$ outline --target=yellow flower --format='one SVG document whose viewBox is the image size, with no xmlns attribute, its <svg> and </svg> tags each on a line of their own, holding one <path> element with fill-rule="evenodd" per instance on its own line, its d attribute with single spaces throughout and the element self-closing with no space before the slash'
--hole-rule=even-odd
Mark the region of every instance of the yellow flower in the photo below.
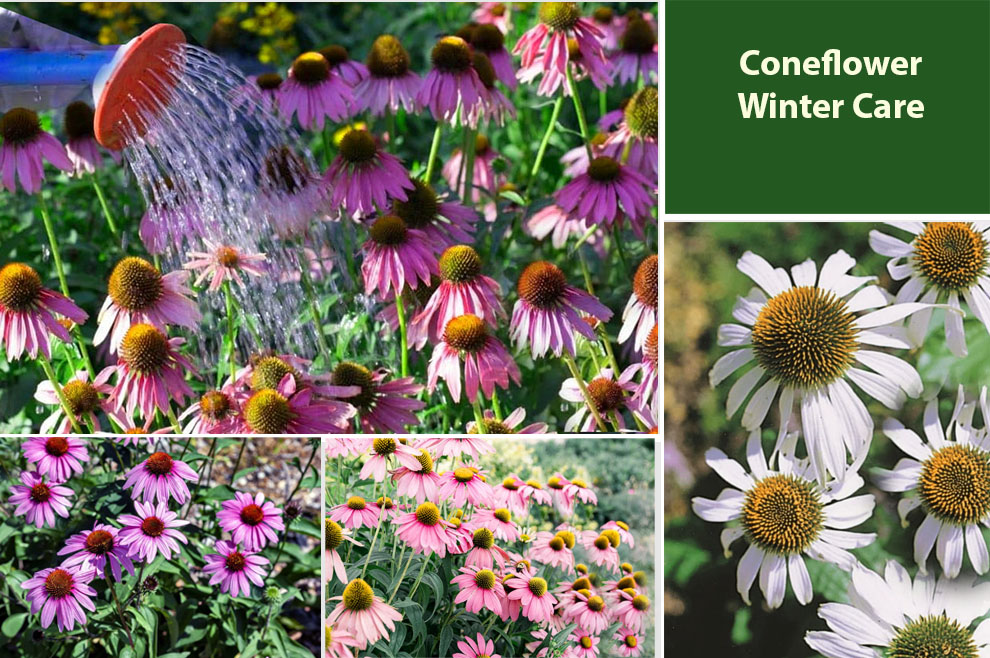
<svg viewBox="0 0 990 658">
<path fill-rule="evenodd" d="M 247 31 L 266 37 L 285 32 L 292 28 L 296 19 L 295 15 L 286 7 L 279 3 L 268 2 L 254 6 L 254 16 L 241 21 L 241 27 Z"/>
</svg>

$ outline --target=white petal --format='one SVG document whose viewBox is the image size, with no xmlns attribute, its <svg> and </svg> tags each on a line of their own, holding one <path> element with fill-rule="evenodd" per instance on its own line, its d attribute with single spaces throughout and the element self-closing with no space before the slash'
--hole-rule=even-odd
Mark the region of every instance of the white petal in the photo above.
<svg viewBox="0 0 990 658">
<path fill-rule="evenodd" d="M 733 489 L 725 489 L 716 500 L 699 497 L 692 498 L 692 509 L 696 515 L 706 521 L 711 522 L 723 523 L 740 517 L 744 499 L 743 493 Z M 735 492 L 736 496 L 725 496 L 725 492 Z"/>
<path fill-rule="evenodd" d="M 845 449 L 842 441 L 830 436 L 828 425 L 834 414 L 830 401 L 818 391 L 812 391 L 804 396 L 801 403 L 801 418 L 807 451 L 819 480 L 824 482 L 827 472 L 837 477 L 841 477 L 845 470 Z"/>
<path fill-rule="evenodd" d="M 934 307 L 929 308 L 915 313 L 910 319 L 908 323 L 907 334 L 908 338 L 914 346 L 921 346 L 927 334 Z M 938 295 L 938 291 L 935 287 L 931 287 L 921 298 L 920 303 L 929 304 L 933 304 L 937 301 Z"/>
<path fill-rule="evenodd" d="M 786 386 L 782 389 L 778 404 L 780 426 L 778 430 L 778 435 L 771 458 L 771 462 L 776 454 L 781 450 L 791 419 L 793 413 L 794 387 Z"/>
<path fill-rule="evenodd" d="M 973 641 L 979 646 L 986 644 L 990 644 L 990 619 L 986 619 L 979 624 L 973 634 Z"/>
<path fill-rule="evenodd" d="M 873 470 L 873 482 L 882 490 L 888 492 L 903 492 L 915 488 L 918 484 L 922 470 L 921 464 L 914 460 L 905 458 L 900 460 L 893 470 L 877 468 Z"/>
<path fill-rule="evenodd" d="M 949 578 L 955 578 L 960 572 L 963 554 L 963 534 L 960 527 L 945 523 L 939 532 L 936 545 L 936 554 L 945 576 Z"/>
<path fill-rule="evenodd" d="M 787 572 L 784 557 L 767 553 L 760 568 L 759 580 L 761 589 L 768 607 L 772 609 L 778 608 L 782 604 L 786 591 Z"/>
<path fill-rule="evenodd" d="M 870 604 L 870 606 L 880 619 L 892 626 L 900 626 L 903 622 L 903 615 L 886 582 L 876 573 L 858 564 L 852 571 L 852 586 L 861 597 Z"/>
<path fill-rule="evenodd" d="M 777 392 L 779 385 L 776 380 L 772 379 L 764 384 L 753 396 L 746 408 L 743 414 L 742 421 L 742 426 L 747 430 L 759 429 L 763 422 Z"/>
<path fill-rule="evenodd" d="M 718 345 L 723 346 L 737 346 L 749 344 L 751 341 L 751 330 L 743 326 L 735 324 L 721 324 L 718 329 Z"/>
<path fill-rule="evenodd" d="M 820 539 L 816 539 L 806 551 L 811 556 L 816 559 L 836 565 L 846 571 L 853 569 L 858 562 L 852 554 L 845 550 L 831 544 Z"/>
<path fill-rule="evenodd" d="M 869 243 L 871 248 L 876 252 L 882 255 L 894 258 L 908 256 L 912 251 L 911 245 L 899 239 L 876 230 L 871 230 L 869 234 Z"/>
<path fill-rule="evenodd" d="M 837 502 L 824 506 L 825 518 L 825 524 L 829 527 L 841 529 L 847 529 L 863 523 L 872 515 L 876 502 L 873 494 L 866 494 Z"/>
<path fill-rule="evenodd" d="M 990 558 L 985 541 L 978 525 L 974 524 L 970 524 L 965 527 L 965 542 L 968 555 L 976 573 L 983 575 L 990 567 Z"/>
<path fill-rule="evenodd" d="M 807 286 L 812 287 L 816 285 L 817 270 L 815 261 L 808 259 L 800 264 L 792 266 L 791 271 L 795 286 Z"/>
<path fill-rule="evenodd" d="M 905 328 L 898 326 L 885 326 L 867 330 L 862 330 L 857 334 L 856 338 L 859 343 L 875 346 L 899 348 L 900 349 L 910 349 L 914 345 L 909 341 Z"/>
<path fill-rule="evenodd" d="M 873 397 L 891 409 L 899 409 L 903 404 L 906 397 L 900 386 L 888 379 L 874 373 L 850 367 L 846 373 L 848 378 L 869 395 Z"/>
<path fill-rule="evenodd" d="M 725 557 L 728 558 L 732 555 L 730 548 L 731 544 L 743 536 L 744 532 L 742 527 L 735 526 L 737 527 L 727 527 L 720 533 L 720 539 L 723 549 Z"/>
<path fill-rule="evenodd" d="M 861 349 L 855 353 L 854 358 L 861 363 L 871 368 L 884 377 L 894 381 L 912 397 L 918 397 L 924 388 L 920 376 L 914 368 L 904 361 L 890 354 Z"/>
<path fill-rule="evenodd" d="M 737 569 L 737 590 L 746 604 L 750 606 L 750 601 L 749 592 L 760 568 L 765 554 L 756 546 L 751 544 L 739 562 Z"/>
<path fill-rule="evenodd" d="M 746 473 L 742 466 L 737 462 L 727 457 L 724 452 L 717 448 L 712 448 L 705 452 L 705 459 L 709 466 L 727 482 L 742 491 L 746 491 L 753 487 L 755 483 L 750 475 Z"/>
<path fill-rule="evenodd" d="M 771 265 L 762 257 L 747 250 L 737 262 L 737 268 L 752 279 L 758 285 L 772 297 L 790 288 L 790 282 L 782 281 Z"/>
<path fill-rule="evenodd" d="M 805 642 L 812 649 L 820 653 L 827 658 L 877 658 L 878 654 L 874 650 L 854 643 L 834 633 L 822 631 L 808 631 L 805 636 Z"/>
<path fill-rule="evenodd" d="M 915 276 L 910 278 L 902 285 L 894 299 L 895 304 L 909 303 L 916 302 L 924 291 L 925 281 L 921 277 Z"/>
<path fill-rule="evenodd" d="M 910 276 L 914 271 L 913 266 L 909 263 L 903 263 L 898 259 L 888 261 L 887 268 L 888 272 L 893 280 L 897 281 L 902 280 Z"/>
<path fill-rule="evenodd" d="M 847 312 L 858 312 L 866 309 L 882 307 L 887 305 L 888 301 L 881 289 L 874 285 L 863 288 L 854 294 L 847 302 Z"/>
<path fill-rule="evenodd" d="M 903 612 L 910 618 L 914 618 L 917 615 L 913 605 L 912 588 L 912 584 L 910 576 L 905 568 L 898 562 L 894 560 L 888 560 L 884 572 L 884 578 L 887 584 L 902 607 Z"/>
<path fill-rule="evenodd" d="M 912 314 L 930 308 L 927 303 L 912 303 L 898 304 L 880 309 L 859 317 L 853 325 L 857 328 L 870 328 L 890 324 L 898 321 Z"/>
<path fill-rule="evenodd" d="M 748 348 L 730 352 L 721 357 L 714 365 L 709 374 L 710 385 L 714 388 L 727 377 L 754 358 L 753 350 Z"/>
<path fill-rule="evenodd" d="M 967 349 L 962 314 L 950 311 L 946 311 L 944 321 L 946 340 L 951 352 L 958 358 L 963 358 L 968 354 Z M 948 298 L 948 304 L 950 308 L 959 309 L 960 307 L 957 293 L 951 292 Z"/>
<path fill-rule="evenodd" d="M 825 620 L 829 627 L 841 636 L 859 644 L 885 646 L 893 639 L 893 635 L 864 612 L 853 606 L 839 603 L 826 603 L 819 607 L 818 616 Z"/>
<path fill-rule="evenodd" d="M 806 567 L 803 558 L 800 554 L 791 554 L 788 559 L 788 571 L 792 588 L 799 603 L 805 605 L 810 602 L 813 596 L 812 584 Z"/>
<path fill-rule="evenodd" d="M 762 307 L 766 304 L 767 299 L 765 294 L 759 288 L 753 288 L 746 297 L 741 297 L 737 298 L 732 313 L 733 318 L 745 324 L 750 325 L 754 324 Z"/>
<path fill-rule="evenodd" d="M 916 497 L 903 497 L 898 503 L 897 508 L 902 527 L 907 528 L 909 524 L 907 517 L 909 513 L 921 505 L 920 499 Z"/>
<path fill-rule="evenodd" d="M 975 316 L 979 319 L 982 324 L 990 330 L 990 299 L 981 287 L 977 285 L 963 291 L 964 298 Z"/>
<path fill-rule="evenodd" d="M 842 438 L 849 452 L 853 454 L 867 446 L 871 439 L 874 427 L 872 419 L 863 403 L 844 379 L 839 379 L 828 386 L 829 397 L 836 414 L 837 419 L 843 429 Z"/>
<path fill-rule="evenodd" d="M 922 573 L 927 572 L 927 560 L 938 536 L 941 524 L 935 516 L 927 515 L 917 531 L 914 540 L 914 558 Z"/>
<path fill-rule="evenodd" d="M 883 424 L 883 433 L 903 451 L 912 457 L 922 462 L 928 459 L 932 454 L 932 449 L 923 443 L 920 437 L 913 431 L 904 427 L 900 421 L 892 418 L 887 418 Z"/>
<path fill-rule="evenodd" d="M 934 573 L 920 572 L 914 579 L 912 589 L 912 596 L 913 602 L 916 612 L 919 616 L 927 616 L 933 614 L 937 614 L 941 612 L 941 608 L 936 609 L 935 602 L 935 578 Z"/>
<path fill-rule="evenodd" d="M 884 222 L 889 225 L 911 233 L 915 235 L 921 234 L 925 229 L 925 223 L 918 221 L 889 221 L 891 222 Z"/>
<path fill-rule="evenodd" d="M 765 370 L 759 366 L 754 366 L 736 381 L 730 389 L 726 401 L 726 410 L 727 418 L 732 418 L 742 403 L 749 395 L 765 373 Z"/>
<path fill-rule="evenodd" d="M 835 292 L 840 297 L 844 296 L 835 288 L 841 283 L 842 278 L 855 264 L 855 260 L 844 251 L 840 250 L 828 257 L 822 266 L 819 280 L 818 287 Z"/>
<path fill-rule="evenodd" d="M 841 530 L 823 529 L 820 534 L 821 540 L 839 548 L 846 549 L 851 549 L 860 548 L 872 544 L 876 539 L 876 533 L 868 533 L 852 532 Z"/>
<path fill-rule="evenodd" d="M 938 416 L 938 401 L 933 399 L 926 404 L 924 415 L 924 432 L 932 449 L 937 450 L 945 447 L 946 443 L 945 435 Z"/>
<path fill-rule="evenodd" d="M 768 467 L 763 450 L 761 438 L 759 429 L 751 432 L 747 442 L 747 462 L 750 468 L 750 471 L 755 478 L 761 479 L 767 476 L 768 472 Z"/>
</svg>

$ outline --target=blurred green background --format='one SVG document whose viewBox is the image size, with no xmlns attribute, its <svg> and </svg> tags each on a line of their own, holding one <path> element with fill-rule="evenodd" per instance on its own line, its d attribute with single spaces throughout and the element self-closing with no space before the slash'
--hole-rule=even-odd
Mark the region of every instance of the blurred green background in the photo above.
<svg viewBox="0 0 990 658">
<path fill-rule="evenodd" d="M 712 390 L 708 384 L 708 372 L 716 360 L 730 349 L 717 346 L 717 325 L 736 321 L 730 315 L 737 296 L 744 296 L 756 284 L 736 269 L 736 260 L 749 249 L 777 267 L 788 268 L 811 257 L 818 265 L 840 248 L 858 261 L 851 274 L 876 276 L 880 287 L 895 294 L 902 282 L 892 282 L 885 268 L 888 259 L 872 252 L 867 237 L 873 228 L 910 242 L 909 234 L 878 222 L 860 223 L 664 223 L 664 572 L 665 646 L 672 655 L 778 658 L 805 658 L 815 655 L 803 642 L 805 631 L 827 629 L 816 613 L 824 601 L 844 601 L 848 577 L 837 568 L 807 559 L 816 597 L 808 606 L 798 605 L 789 589 L 784 605 L 772 613 L 766 608 L 757 582 L 751 592 L 752 607 L 745 606 L 735 588 L 736 566 L 746 546 L 743 539 L 732 545 L 733 556 L 725 558 L 718 539 L 724 524 L 704 522 L 689 509 L 692 496 L 715 498 L 727 484 L 704 464 L 704 451 L 717 446 L 734 459 L 744 460 L 745 433 L 740 425 L 741 410 L 732 420 L 725 417 L 725 398 L 738 373 Z M 917 369 L 925 382 L 924 399 L 938 392 L 943 423 L 952 409 L 958 384 L 963 384 L 971 396 L 989 381 L 987 366 L 990 361 L 990 335 L 971 314 L 965 320 L 969 354 L 964 360 L 953 357 L 945 345 L 941 311 L 935 311 L 923 348 L 892 351 Z M 897 498 L 873 487 L 868 470 L 873 466 L 891 468 L 904 454 L 877 431 L 862 475 L 879 503 L 872 519 L 851 530 L 878 533 L 878 542 L 854 552 L 867 567 L 880 568 L 887 559 L 898 559 L 913 575 L 912 541 L 923 514 L 913 512 L 908 529 L 901 529 L 896 512 Z M 896 413 L 862 394 L 876 427 L 891 415 L 920 433 L 924 401 L 911 399 Z M 775 405 L 766 420 L 763 438 L 766 451 L 771 448 L 778 420 Z"/>
</svg>

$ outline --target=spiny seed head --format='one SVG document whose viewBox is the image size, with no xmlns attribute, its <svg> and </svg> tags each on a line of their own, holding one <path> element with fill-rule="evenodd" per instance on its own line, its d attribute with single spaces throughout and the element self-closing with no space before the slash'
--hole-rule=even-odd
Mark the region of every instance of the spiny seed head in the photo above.
<svg viewBox="0 0 990 658">
<path fill-rule="evenodd" d="M 629 574 L 633 572 L 634 568 L 632 564 L 627 562 L 623 562 L 620 566 L 621 570 L 625 573 Z"/>
<path fill-rule="evenodd" d="M 373 440 L 373 448 L 376 454 L 378 455 L 387 457 L 393 454 L 397 448 L 396 440 L 391 438 L 377 438 Z"/>
<path fill-rule="evenodd" d="M 293 63 L 291 68 L 293 77 L 299 82 L 307 86 L 314 86 L 326 81 L 329 76 L 330 68 L 330 64 L 323 55 L 318 52 L 307 52 L 298 56 Z"/>
<path fill-rule="evenodd" d="M 448 520 L 452 527 L 456 529 L 460 528 L 462 524 L 461 518 L 456 516 L 451 516 Z"/>
<path fill-rule="evenodd" d="M 767 552 L 777 555 L 788 555 L 800 553 L 810 546 L 818 537 L 823 527 L 824 515 L 822 502 L 811 482 L 795 476 L 782 474 L 765 477 L 746 493 L 741 518 L 743 528 L 750 541 Z"/>
<path fill-rule="evenodd" d="M 275 390 L 271 389 L 263 389 L 252 394 L 245 404 L 243 410 L 245 421 L 255 434 L 281 434 L 285 432 L 294 416 L 287 399 Z"/>
<path fill-rule="evenodd" d="M 643 350 L 644 362 L 652 364 L 654 369 L 658 369 L 658 324 L 655 324 L 648 336 L 645 342 Z"/>
<path fill-rule="evenodd" d="M 526 484 L 531 487 L 538 490 L 542 489 L 542 485 L 536 480 L 535 479 L 531 479 L 526 481 Z"/>
<path fill-rule="evenodd" d="M 396 37 L 387 34 L 377 37 L 372 46 L 365 64 L 373 77 L 400 77 L 409 72 L 410 60 L 409 55 Z"/>
<path fill-rule="evenodd" d="M 921 617 L 911 620 L 904 626 L 897 630 L 885 653 L 886 658 L 976 658 L 980 653 L 975 643 L 972 632 L 955 620 L 941 614 Z"/>
<path fill-rule="evenodd" d="M 108 293 L 117 305 L 129 311 L 143 311 L 153 306 L 160 298 L 165 290 L 160 271 L 149 262 L 139 257 L 125 257 L 117 263 L 110 276 L 108 287 Z"/>
<path fill-rule="evenodd" d="M 380 496 L 376 501 L 376 505 L 383 510 L 390 510 L 394 508 L 395 504 L 391 498 L 384 496 Z"/>
<path fill-rule="evenodd" d="M 590 178 L 599 182 L 611 182 L 617 179 L 620 173 L 620 164 L 614 159 L 607 156 L 598 156 L 591 161 L 588 166 L 587 172 Z"/>
<path fill-rule="evenodd" d="M 431 53 L 431 62 L 434 68 L 440 71 L 453 73 L 462 72 L 468 70 L 472 64 L 471 51 L 464 39 L 456 36 L 447 36 L 438 40 Z"/>
<path fill-rule="evenodd" d="M 149 576 L 143 580 L 141 586 L 143 591 L 148 592 L 153 592 L 158 589 L 159 583 L 158 579 L 154 576 Z"/>
<path fill-rule="evenodd" d="M 540 4 L 539 13 L 539 20 L 553 30 L 560 31 L 569 30 L 574 27 L 581 16 L 580 12 L 575 2 L 549 2 Z"/>
<path fill-rule="evenodd" d="M 289 146 L 280 146 L 271 149 L 265 159 L 264 163 L 267 183 L 273 188 L 279 192 L 290 195 L 294 194 L 308 185 L 309 169 L 305 162 Z"/>
<path fill-rule="evenodd" d="M 571 587 L 572 591 L 583 591 L 588 592 L 591 586 L 590 582 L 587 578 L 583 577 L 579 577 L 573 582 Z"/>
<path fill-rule="evenodd" d="M 555 551 L 560 551 L 564 549 L 565 545 L 565 541 L 559 536 L 555 536 L 548 542 L 548 546 Z"/>
<path fill-rule="evenodd" d="M 72 575 L 67 571 L 60 568 L 56 568 L 46 577 L 44 586 L 46 594 L 51 598 L 56 599 L 60 599 L 68 596 L 72 593 L 74 582 Z"/>
<path fill-rule="evenodd" d="M 620 520 L 618 520 L 614 522 L 620 528 L 625 531 L 629 532 L 629 528 L 628 524 Z"/>
<path fill-rule="evenodd" d="M 151 516 L 144 519 L 140 527 L 144 535 L 151 537 L 159 537 L 164 533 L 165 525 L 163 521 L 157 517 Z"/>
<path fill-rule="evenodd" d="M 219 246 L 215 252 L 215 256 L 220 265 L 229 268 L 239 268 L 241 258 L 239 251 L 235 248 L 228 246 Z"/>
<path fill-rule="evenodd" d="M 225 566 L 228 571 L 237 572 L 242 571 L 247 563 L 242 553 L 235 551 L 226 556 L 225 561 Z"/>
<path fill-rule="evenodd" d="M 483 84 L 488 89 L 493 88 L 497 77 L 493 66 L 488 56 L 479 50 L 473 52 L 472 61 L 472 66 Z"/>
<path fill-rule="evenodd" d="M 453 471 L 453 475 L 456 480 L 461 483 L 467 483 L 474 479 L 476 473 L 473 469 L 466 467 L 459 467 Z"/>
<path fill-rule="evenodd" d="M 170 359 L 170 348 L 167 337 L 155 327 L 149 324 L 134 324 L 128 330 L 122 340 L 119 353 L 120 358 L 126 363 L 130 370 L 140 374 L 154 375 L 160 373 Z"/>
<path fill-rule="evenodd" d="M 593 541 L 595 547 L 600 550 L 604 550 L 610 546 L 610 540 L 602 534 Z"/>
<path fill-rule="evenodd" d="M 645 19 L 640 18 L 628 21 L 627 26 L 621 37 L 621 46 L 624 51 L 636 54 L 648 54 L 653 52 L 657 44 L 657 36 L 654 32 L 652 27 Z"/>
<path fill-rule="evenodd" d="M 573 478 L 570 483 L 580 488 L 588 488 L 587 483 L 583 479 L 579 478 L 574 478 Z"/>
<path fill-rule="evenodd" d="M 262 523 L 264 519 L 264 510 L 257 504 L 252 503 L 242 508 L 240 515 L 241 521 L 251 526 L 256 526 Z"/>
<path fill-rule="evenodd" d="M 508 509 L 504 508 L 499 508 L 493 511 L 493 516 L 503 523 L 511 523 L 511 513 Z"/>
<path fill-rule="evenodd" d="M 816 388 L 829 384 L 842 376 L 852 363 L 858 345 L 856 339 L 859 330 L 854 327 L 855 316 L 849 312 L 846 303 L 831 292 L 817 287 L 801 286 L 788 289 L 771 298 L 760 311 L 752 330 L 752 345 L 757 362 L 779 383 L 804 389 Z"/>
<path fill-rule="evenodd" d="M 621 410 L 625 405 L 625 399 L 622 387 L 614 380 L 603 377 L 598 377 L 587 383 L 587 389 L 590 396 L 594 402 L 597 410 L 601 413 L 606 413 Z"/>
<path fill-rule="evenodd" d="M 30 491 L 29 496 L 32 501 L 37 504 L 41 504 L 47 502 L 51 497 L 51 492 L 49 487 L 43 482 L 36 483 L 38 484 L 33 485 Z"/>
<path fill-rule="evenodd" d="M 149 473 L 156 476 L 166 475 L 172 472 L 173 465 L 173 461 L 169 454 L 159 451 L 149 456 L 145 463 L 145 470 Z"/>
<path fill-rule="evenodd" d="M 490 141 L 486 136 L 481 134 L 477 134 L 475 138 L 475 152 L 476 156 L 480 156 L 486 154 L 490 147 Z"/>
<path fill-rule="evenodd" d="M 364 510 L 367 504 L 365 498 L 358 496 L 352 496 L 348 498 L 346 503 L 347 507 L 352 510 Z"/>
<path fill-rule="evenodd" d="M 267 356 L 259 359 L 254 363 L 251 378 L 251 386 L 253 390 L 258 391 L 265 389 L 276 389 L 285 375 L 290 374 L 295 378 L 297 373 L 294 367 L 282 359 L 276 356 Z"/>
<path fill-rule="evenodd" d="M 978 523 L 990 515 L 990 454 L 971 445 L 950 445 L 936 451 L 923 464 L 918 486 L 919 495 L 926 510 L 944 522 L 960 526 Z"/>
<path fill-rule="evenodd" d="M 603 25 L 607 25 L 611 23 L 614 18 L 614 10 L 610 7 L 598 7 L 593 12 L 593 17 L 596 22 Z"/>
<path fill-rule="evenodd" d="M 638 586 L 646 586 L 647 580 L 645 572 L 641 571 L 637 571 L 633 573 L 633 577 Z"/>
<path fill-rule="evenodd" d="M 465 283 L 473 281 L 481 274 L 482 261 L 476 250 L 467 245 L 456 245 L 447 248 L 442 254 L 439 260 L 439 270 L 442 278 L 453 283 Z"/>
<path fill-rule="evenodd" d="M 590 596 L 587 601 L 587 605 L 589 609 L 595 612 L 599 612 L 603 610 L 604 606 L 604 601 L 602 597 L 596 595 Z"/>
<path fill-rule="evenodd" d="M 447 344 L 455 349 L 473 353 L 482 350 L 487 343 L 487 331 L 484 321 L 476 315 L 466 314 L 454 318 L 449 321 L 444 331 L 444 340 Z"/>
<path fill-rule="evenodd" d="M 362 390 L 355 396 L 346 399 L 361 411 L 369 411 L 377 398 L 377 394 L 371 371 L 355 362 L 345 361 L 338 364 L 334 369 L 330 380 L 334 386 L 358 386 Z"/>
<path fill-rule="evenodd" d="M 38 300 L 43 287 L 40 277 L 35 270 L 26 264 L 18 263 L 9 263 L 0 270 L 0 306 L 15 312 L 24 312 L 34 308 Z"/>
<path fill-rule="evenodd" d="M 431 526 L 436 526 L 440 521 L 440 512 L 438 507 L 434 504 L 430 502 L 425 502 L 416 507 L 415 515 L 418 522 L 424 525 Z"/>
<path fill-rule="evenodd" d="M 590 649 L 594 644 L 592 636 L 581 636 L 579 640 L 580 646 L 586 649 Z"/>
<path fill-rule="evenodd" d="M 463 517 L 464 511 L 461 507 L 456 509 L 452 511 L 452 516 L 456 518 L 460 519 Z"/>
<path fill-rule="evenodd" d="M 213 421 L 220 421 L 226 419 L 231 410 L 231 403 L 229 397 L 220 391 L 216 390 L 212 390 L 205 393 L 200 400 L 200 411 L 202 416 Z"/>
<path fill-rule="evenodd" d="M 634 94 L 624 109 L 624 119 L 631 133 L 635 136 L 656 141 L 658 134 L 658 92 L 657 87 L 645 87 Z"/>
<path fill-rule="evenodd" d="M 514 477 L 506 477 L 502 483 L 502 487 L 506 489 L 514 491 L 518 490 L 518 486 Z"/>
<path fill-rule="evenodd" d="M 565 544 L 569 549 L 573 548 L 576 542 L 576 538 L 573 532 L 569 530 L 561 530 L 556 533 L 556 536 L 564 540 Z"/>
<path fill-rule="evenodd" d="M 371 133 L 363 129 L 349 129 L 340 140 L 339 150 L 340 154 L 348 163 L 355 165 L 367 163 L 376 158 L 378 150 L 377 144 Z"/>
<path fill-rule="evenodd" d="M 279 603 L 282 598 L 282 591 L 276 586 L 270 586 L 265 588 L 263 596 L 265 602 L 273 605 Z"/>
<path fill-rule="evenodd" d="M 619 580 L 616 585 L 616 589 L 621 590 L 630 589 L 634 589 L 636 585 L 634 579 L 630 576 L 625 576 Z"/>
<path fill-rule="evenodd" d="M 429 474 L 433 472 L 434 463 L 432 457 L 428 451 L 421 449 L 419 454 L 415 456 L 421 467 L 420 473 L 424 475 Z"/>
<path fill-rule="evenodd" d="M 621 542 L 621 538 L 619 532 L 613 529 L 608 529 L 603 531 L 602 531 L 601 535 L 607 538 L 609 543 L 613 548 L 617 548 Z"/>
<path fill-rule="evenodd" d="M 517 291 L 520 297 L 529 304 L 539 309 L 552 309 L 557 307 L 561 302 L 567 287 L 566 277 L 556 265 L 546 261 L 536 261 L 525 268 L 520 275 L 517 285 Z"/>
<path fill-rule="evenodd" d="M 474 32 L 478 26 L 478 24 L 474 22 L 469 22 L 456 30 L 454 34 L 471 44 Z"/>
<path fill-rule="evenodd" d="M 370 237 L 376 243 L 380 245 L 393 246 L 406 243 L 408 233 L 406 223 L 399 217 L 391 214 L 382 216 L 373 223 L 369 230 Z"/>
<path fill-rule="evenodd" d="M 5 145 L 18 146 L 33 142 L 41 132 L 41 127 L 37 115 L 34 111 L 21 107 L 17 107 L 6 112 L 0 119 L 0 135 Z"/>
<path fill-rule="evenodd" d="M 915 238 L 912 262 L 916 271 L 922 274 L 941 290 L 958 291 L 972 287 L 987 270 L 988 258 L 988 246 L 983 234 L 974 229 L 972 224 L 959 222 L 930 222 L 925 225 L 924 231 Z"/>
<path fill-rule="evenodd" d="M 491 530 L 484 528 L 477 528 L 473 534 L 473 544 L 476 548 L 491 549 L 494 544 L 494 535 Z"/>
<path fill-rule="evenodd" d="M 478 50 L 487 53 L 497 52 L 504 48 L 504 36 L 500 29 L 493 24 L 479 24 L 474 28 L 471 34 L 471 45 Z"/>
<path fill-rule="evenodd" d="M 59 457 L 66 454 L 69 450 L 68 440 L 63 437 L 49 437 L 45 443 L 45 453 L 54 457 Z"/>
<path fill-rule="evenodd" d="M 545 579 L 539 577 L 536 577 L 529 579 L 528 584 L 529 589 L 532 594 L 538 597 L 542 597 L 547 591 L 547 583 Z"/>
<path fill-rule="evenodd" d="M 94 110 L 90 105 L 83 101 L 74 101 L 65 107 L 64 118 L 64 128 L 67 135 L 70 139 L 78 139 L 94 136 Z"/>
<path fill-rule="evenodd" d="M 343 542 L 343 532 L 341 526 L 333 520 L 326 518 L 325 521 L 325 548 L 331 551 L 336 549 Z"/>
<path fill-rule="evenodd" d="M 513 434 L 517 432 L 503 423 L 493 418 L 482 418 L 482 425 L 480 428 L 475 424 L 470 427 L 468 434 Z"/>
<path fill-rule="evenodd" d="M 650 608 L 650 601 L 648 597 L 642 594 L 638 594 L 633 598 L 632 603 L 634 608 L 639 611 L 644 611 Z"/>
<path fill-rule="evenodd" d="M 489 590 L 493 589 L 496 581 L 496 577 L 493 571 L 486 569 L 477 571 L 474 579 L 476 584 L 480 589 Z"/>
<path fill-rule="evenodd" d="M 633 290 L 637 297 L 638 301 L 649 308 L 657 309 L 658 305 L 658 255 L 651 255 L 644 259 L 637 268 L 634 278 L 633 285 Z"/>
<path fill-rule="evenodd" d="M 637 636 L 633 635 L 628 635 L 624 637 L 623 641 L 626 646 L 630 648 L 635 648 L 638 644 L 638 640 Z"/>
<path fill-rule="evenodd" d="M 417 180 L 413 180 L 414 189 L 407 193 L 406 201 L 394 200 L 393 205 L 393 213 L 402 219 L 409 228 L 422 229 L 433 224 L 439 212 L 439 202 L 433 188 L 428 184 Z"/>
<path fill-rule="evenodd" d="M 324 57 L 331 67 L 346 63 L 349 59 L 349 54 L 346 48 L 340 45 L 332 44 L 320 49 L 319 53 Z"/>
<path fill-rule="evenodd" d="M 345 588 L 343 595 L 343 604 L 346 609 L 351 611 L 358 612 L 371 608 L 374 602 L 374 594 L 372 589 L 362 578 L 354 578 Z"/>
<path fill-rule="evenodd" d="M 280 74 L 272 72 L 259 74 L 256 78 L 256 84 L 261 90 L 268 91 L 272 91 L 276 90 L 281 86 L 283 79 Z"/>
<path fill-rule="evenodd" d="M 114 540 L 113 536 L 110 532 L 103 530 L 96 530 L 88 534 L 86 538 L 85 545 L 86 551 L 95 555 L 104 555 L 110 552 L 114 546 Z"/>
</svg>

